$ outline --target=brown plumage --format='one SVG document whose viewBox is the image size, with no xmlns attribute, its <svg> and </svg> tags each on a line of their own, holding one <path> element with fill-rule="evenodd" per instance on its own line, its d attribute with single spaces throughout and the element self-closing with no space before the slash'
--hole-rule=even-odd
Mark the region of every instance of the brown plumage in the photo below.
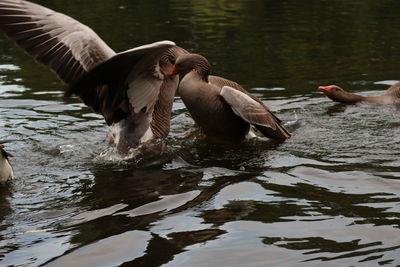
<svg viewBox="0 0 400 267">
<path fill-rule="evenodd" d="M 90 106 L 94 111 L 103 115 L 107 123 L 119 129 L 113 139 L 117 144 L 118 150 L 123 153 L 145 141 L 158 137 L 165 137 L 169 131 L 171 109 L 174 95 L 179 81 L 177 77 L 169 76 L 173 64 L 178 56 L 187 52 L 170 41 L 164 41 L 142 46 L 119 53 L 115 53 L 93 30 L 70 17 L 33 3 L 21 0 L 0 0 L 0 29 L 40 63 L 47 65 L 55 72 L 60 79 L 69 85 L 65 93 L 66 99 L 74 94 L 80 97 L 86 105 Z"/>
<path fill-rule="evenodd" d="M 336 85 L 325 86 L 321 86 L 317 89 L 319 90 L 332 100 L 338 102 L 349 104 L 353 104 L 359 102 L 368 102 L 380 104 L 400 104 L 400 81 L 390 87 L 386 92 L 380 95 L 376 96 L 364 96 L 347 92 L 347 91 Z"/>
<path fill-rule="evenodd" d="M 182 80 L 179 86 L 179 93 L 183 101 L 196 123 L 207 136 L 214 136 L 226 140 L 239 141 L 245 139 L 248 135 L 250 131 L 250 125 L 255 126 L 263 135 L 273 139 L 283 140 L 290 137 L 290 133 L 280 124 L 281 122 L 269 109 L 263 102 L 253 95 L 249 93 L 238 84 L 232 81 L 216 76 L 210 76 L 210 65 L 207 59 L 200 55 L 194 54 L 187 54 L 179 57 L 175 64 L 173 74 L 177 74 L 181 72 L 188 72 Z"/>
</svg>

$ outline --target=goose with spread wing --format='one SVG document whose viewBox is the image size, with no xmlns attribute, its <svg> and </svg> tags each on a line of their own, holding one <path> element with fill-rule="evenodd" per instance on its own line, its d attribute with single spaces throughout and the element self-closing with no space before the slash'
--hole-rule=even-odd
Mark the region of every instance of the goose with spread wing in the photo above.
<svg viewBox="0 0 400 267">
<path fill-rule="evenodd" d="M 108 138 L 115 143 L 120 154 L 127 154 L 129 150 L 150 139 L 166 137 L 169 132 L 171 112 L 173 100 L 179 81 L 178 77 L 168 75 L 171 71 L 177 57 L 188 52 L 169 41 L 162 41 L 137 47 L 120 53 L 114 52 L 93 30 L 70 17 L 37 4 L 22 0 L 0 0 L 0 28 L 10 39 L 14 41 L 41 64 L 48 65 L 57 75 L 61 80 L 68 84 L 65 94 L 66 99 L 75 94 L 79 96 L 85 104 L 91 107 L 94 111 L 103 115 L 108 125 L 113 125 L 114 133 Z"/>
<path fill-rule="evenodd" d="M 237 83 L 217 76 L 210 75 L 211 69 L 209 62 L 205 57 L 197 54 L 186 54 L 177 58 L 175 65 L 171 74 L 186 73 L 179 86 L 179 93 L 186 107 L 196 123 L 206 136 L 214 137 L 235 142 L 243 140 L 252 135 L 250 124 L 256 128 L 265 136 L 272 139 L 280 140 L 284 140 L 290 137 L 290 133 L 282 126 L 280 121 L 261 100 L 248 92 Z"/>
</svg>

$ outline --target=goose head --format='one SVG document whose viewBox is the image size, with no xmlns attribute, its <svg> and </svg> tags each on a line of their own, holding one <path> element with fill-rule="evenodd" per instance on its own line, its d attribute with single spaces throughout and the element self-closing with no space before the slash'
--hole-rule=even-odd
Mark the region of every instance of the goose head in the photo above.
<svg viewBox="0 0 400 267">
<path fill-rule="evenodd" d="M 182 72 L 184 72 L 196 71 L 204 80 L 208 80 L 207 79 L 210 74 L 210 65 L 208 60 L 204 57 L 198 54 L 186 54 L 178 57 L 172 70 L 171 75 L 176 75 Z"/>
<path fill-rule="evenodd" d="M 342 88 L 336 85 L 330 85 L 328 86 L 320 86 L 319 85 L 318 90 L 322 92 L 329 98 L 334 101 L 344 103 L 353 103 L 357 102 L 362 101 L 362 96 L 350 93 L 346 91 Z"/>
</svg>

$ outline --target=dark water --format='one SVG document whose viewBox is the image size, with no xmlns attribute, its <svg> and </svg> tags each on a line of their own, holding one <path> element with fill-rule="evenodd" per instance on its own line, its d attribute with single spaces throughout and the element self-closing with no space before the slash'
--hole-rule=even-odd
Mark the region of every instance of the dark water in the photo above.
<svg viewBox="0 0 400 267">
<path fill-rule="evenodd" d="M 105 139 L 107 128 L 101 117 L 93 113 L 77 99 L 64 103 L 61 98 L 64 85 L 45 67 L 40 66 L 4 37 L 0 40 L 0 138 L 22 139 L 6 146 L 15 156 L 12 160 L 17 178 L 10 184 L 0 188 L 0 265 L 27 266 L 115 266 L 119 265 L 172 266 L 373 266 L 381 265 L 395 266 L 400 264 L 400 132 L 399 111 L 395 107 L 366 104 L 346 106 L 333 103 L 316 90 L 317 86 L 335 83 L 351 91 L 369 95 L 379 94 L 400 78 L 400 2 L 396 0 L 308 1 L 282 1 L 242 0 L 142 1 L 122 0 L 108 1 L 48 0 L 37 2 L 72 16 L 95 29 L 98 34 L 117 51 L 168 38 L 192 52 L 201 53 L 211 60 L 215 74 L 237 81 L 261 98 L 284 122 L 298 120 L 290 126 L 294 136 L 282 144 L 264 140 L 254 140 L 238 145 L 218 145 L 186 138 L 182 134 L 194 124 L 178 96 L 174 104 L 171 135 L 163 144 L 168 150 L 159 156 L 128 163 L 113 160 L 102 153 L 108 149 Z"/>
</svg>

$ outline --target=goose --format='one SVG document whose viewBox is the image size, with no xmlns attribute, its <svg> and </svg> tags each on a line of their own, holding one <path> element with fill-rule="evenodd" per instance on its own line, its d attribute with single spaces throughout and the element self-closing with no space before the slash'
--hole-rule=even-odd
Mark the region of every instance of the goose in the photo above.
<svg viewBox="0 0 400 267">
<path fill-rule="evenodd" d="M 322 86 L 318 86 L 318 90 L 322 92 L 333 101 L 349 104 L 353 104 L 359 102 L 363 102 L 361 101 L 380 104 L 400 104 L 400 82 L 398 82 L 388 88 L 387 91 L 380 95 L 376 96 L 364 96 L 347 92 L 347 91 L 336 85 Z"/>
<path fill-rule="evenodd" d="M 0 141 L 0 184 L 3 183 L 4 183 L 10 180 L 14 177 L 14 174 L 13 169 L 9 161 L 9 157 L 13 157 L 12 154 L 11 154 L 6 151 L 5 152 L 4 145 L 2 145 L 8 141 Z"/>
<path fill-rule="evenodd" d="M 68 16 L 31 2 L 22 0 L 0 0 L 0 29 L 12 40 L 40 63 L 49 66 L 63 82 L 67 83 L 64 96 L 66 100 L 73 95 L 79 96 L 81 100 L 95 112 L 103 115 L 106 123 L 111 126 L 111 131 L 107 139 L 115 144 L 119 154 L 126 155 L 131 149 L 156 138 L 164 138 L 169 134 L 170 122 L 173 99 L 179 83 L 179 78 L 169 75 L 177 57 L 188 52 L 169 40 L 155 42 L 117 53 L 113 50 L 89 27 Z"/>
<path fill-rule="evenodd" d="M 280 140 L 284 140 L 290 137 L 290 133 L 282 126 L 280 121 L 261 100 L 248 92 L 237 83 L 221 77 L 210 75 L 211 69 L 209 61 L 201 55 L 197 54 L 185 54 L 178 57 L 176 61 L 171 74 L 176 75 L 182 72 L 186 73 L 179 84 L 178 91 L 181 98 L 195 122 L 207 137 L 214 137 L 223 140 L 238 142 L 255 135 L 249 126 L 252 125 L 256 128 L 265 136 L 272 139 Z"/>
</svg>

